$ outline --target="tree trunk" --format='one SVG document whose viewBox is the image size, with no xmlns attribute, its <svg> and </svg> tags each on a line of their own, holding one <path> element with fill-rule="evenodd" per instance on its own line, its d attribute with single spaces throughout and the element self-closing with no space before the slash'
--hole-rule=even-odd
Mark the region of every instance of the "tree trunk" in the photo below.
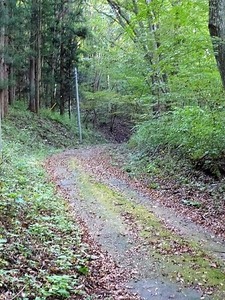
<svg viewBox="0 0 225 300">
<path fill-rule="evenodd" d="M 38 113 L 39 113 L 40 101 L 40 91 L 41 73 L 41 31 L 41 14 L 40 1 L 38 1 L 37 6 L 38 4 L 37 10 L 38 14 L 36 22 L 37 30 L 35 47 L 36 49 L 35 70 L 35 112 Z"/>
<path fill-rule="evenodd" d="M 33 112 L 37 113 L 39 112 L 40 100 L 40 88 L 41 66 L 41 60 L 40 49 L 41 43 L 40 20 L 40 1 L 38 0 L 32 0 L 31 17 L 31 21 L 30 44 L 30 48 L 31 52 L 30 61 L 29 79 L 30 85 L 29 110 Z"/>
<path fill-rule="evenodd" d="M 53 107 L 55 105 L 56 101 L 56 82 L 55 78 L 56 70 L 56 56 L 54 51 L 53 51 L 51 63 L 51 76 L 50 93 L 50 107 Z"/>
<path fill-rule="evenodd" d="M 4 62 L 4 79 L 5 83 L 4 94 L 4 115 L 7 115 L 8 111 L 8 105 L 9 101 L 8 96 L 8 66 L 6 62 Z M 5 48 L 9 47 L 8 46 L 8 37 L 9 36 L 5 35 Z"/>
<path fill-rule="evenodd" d="M 8 40 L 8 36 L 6 34 L 7 11 L 7 5 L 6 1 L 1 1 L 0 4 L 0 17 L 3 22 L 0 27 L 0 114 L 1 118 L 5 118 L 3 117 L 7 114 L 8 108 L 8 81 L 7 83 L 8 77 L 8 71 L 7 66 L 5 62 L 5 53 Z"/>
<path fill-rule="evenodd" d="M 14 103 L 15 99 L 15 93 L 14 78 L 14 69 L 12 65 L 10 63 L 9 67 L 9 71 L 8 69 L 9 75 L 9 80 L 10 84 L 9 88 L 8 93 L 9 104 L 12 105 Z"/>
<path fill-rule="evenodd" d="M 9 84 L 8 94 L 9 104 L 12 105 L 14 103 L 15 99 L 15 91 L 14 74 L 14 68 L 12 64 L 9 64 L 8 68 Z"/>
<path fill-rule="evenodd" d="M 64 35 L 66 34 L 65 30 L 64 25 L 65 20 L 64 20 L 66 12 L 66 3 L 62 0 L 61 0 L 60 15 L 60 81 L 59 94 L 60 92 L 59 103 L 60 115 L 64 115 L 65 111 L 65 82 L 66 78 L 65 59 L 65 55 L 66 51 L 64 43 L 65 42 L 64 39 L 65 39 Z"/>
<path fill-rule="evenodd" d="M 16 91 L 15 74 L 14 57 L 15 55 L 14 40 L 15 28 L 13 23 L 9 23 L 8 28 L 8 47 L 10 50 L 10 59 L 8 63 L 8 78 L 9 82 L 8 87 L 8 101 L 11 106 L 14 103 L 16 95 Z M 9 20 L 14 20 L 14 14 L 16 7 L 16 0 L 12 0 L 14 1 L 9 1 L 8 5 L 9 7 L 8 8 Z"/>
<path fill-rule="evenodd" d="M 213 45 L 215 57 L 220 74 L 224 90 L 225 88 L 225 0 L 209 0 L 209 30 Z"/>
<path fill-rule="evenodd" d="M 59 105 L 60 109 L 60 115 L 63 115 L 65 111 L 65 102 L 64 104 L 65 98 L 64 100 L 65 92 L 65 78 L 64 61 L 64 55 L 65 49 L 64 51 L 64 46 L 63 42 L 61 42 L 60 53 L 60 101 Z"/>
<path fill-rule="evenodd" d="M 4 37 L 5 33 L 5 29 L 3 25 L 2 28 L 0 30 L 0 117 L 3 118 L 4 116 L 4 49 L 5 41 Z M 2 10 L 3 3 L 3 1 L 0 5 Z"/>
<path fill-rule="evenodd" d="M 30 86 L 29 103 L 29 109 L 31 112 L 35 112 L 36 107 L 35 102 L 35 58 L 32 56 L 30 59 L 29 77 Z"/>
<path fill-rule="evenodd" d="M 35 87 L 36 87 L 35 82 L 35 63 L 36 49 L 35 44 L 36 46 L 36 17 L 37 19 L 36 12 L 37 0 L 32 0 L 31 15 L 31 22 L 30 41 L 30 48 L 31 54 L 30 58 L 29 75 L 29 84 L 30 88 L 29 101 L 29 109 L 31 112 L 35 112 L 36 108 L 35 101 L 35 94 L 36 96 Z"/>
</svg>

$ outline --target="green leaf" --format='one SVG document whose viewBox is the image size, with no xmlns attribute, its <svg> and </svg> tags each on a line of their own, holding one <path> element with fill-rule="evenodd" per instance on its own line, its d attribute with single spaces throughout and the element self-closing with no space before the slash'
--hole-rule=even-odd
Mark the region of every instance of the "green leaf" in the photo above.
<svg viewBox="0 0 225 300">
<path fill-rule="evenodd" d="M 202 207 L 201 206 L 201 203 L 200 202 L 184 199 L 181 200 L 181 201 L 184 205 L 191 206 L 198 208 Z"/>
<path fill-rule="evenodd" d="M 89 272 L 89 270 L 87 266 L 78 266 L 76 267 L 79 273 L 83 275 L 87 275 Z"/>
</svg>

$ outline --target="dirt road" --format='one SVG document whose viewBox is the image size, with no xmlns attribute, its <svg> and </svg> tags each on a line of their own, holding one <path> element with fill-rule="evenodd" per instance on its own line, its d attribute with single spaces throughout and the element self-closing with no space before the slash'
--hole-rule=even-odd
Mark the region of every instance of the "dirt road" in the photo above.
<svg viewBox="0 0 225 300">
<path fill-rule="evenodd" d="M 200 227 L 194 224 L 183 216 L 179 216 L 171 209 L 163 207 L 154 199 L 144 193 L 142 188 L 132 182 L 124 172 L 112 164 L 107 150 L 109 146 L 97 146 L 75 150 L 69 150 L 51 157 L 47 163 L 47 169 L 58 189 L 68 200 L 77 217 L 84 222 L 90 236 L 100 246 L 102 250 L 108 253 L 120 268 L 128 274 L 126 288 L 142 299 L 154 299 L 158 300 L 175 299 L 179 300 L 186 299 L 225 299 L 225 276 L 224 272 L 225 262 L 225 244 Z M 114 299 L 130 299 L 128 295 L 127 297 Z"/>
</svg>

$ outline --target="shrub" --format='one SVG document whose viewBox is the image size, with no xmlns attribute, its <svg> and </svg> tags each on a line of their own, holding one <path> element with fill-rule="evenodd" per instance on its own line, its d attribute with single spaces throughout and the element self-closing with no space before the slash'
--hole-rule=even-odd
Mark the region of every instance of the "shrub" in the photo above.
<svg viewBox="0 0 225 300">
<path fill-rule="evenodd" d="M 146 152 L 154 150 L 160 147 L 179 151 L 184 156 L 197 163 L 201 162 L 203 165 L 208 164 L 210 168 L 219 160 L 224 156 L 225 142 L 225 135 L 224 131 L 225 123 L 225 114 L 223 111 L 215 110 L 203 109 L 198 106 L 187 106 L 189 107 L 175 109 L 172 113 L 166 114 L 156 119 L 152 119 L 141 124 L 136 127 L 136 131 L 132 138 L 131 137 L 130 145 L 136 147 L 140 150 Z"/>
</svg>

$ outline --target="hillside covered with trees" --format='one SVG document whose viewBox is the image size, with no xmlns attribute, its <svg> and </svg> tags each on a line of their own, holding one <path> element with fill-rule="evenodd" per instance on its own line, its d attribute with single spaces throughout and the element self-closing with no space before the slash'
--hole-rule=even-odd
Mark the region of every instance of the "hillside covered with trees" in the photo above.
<svg viewBox="0 0 225 300">
<path fill-rule="evenodd" d="M 8 0 L 1 2 L 1 62 L 0 67 L 1 89 L 0 100 L 2 118 L 7 114 L 8 106 L 21 99 L 27 102 L 27 109 L 38 114 L 40 107 L 46 107 L 62 114 L 74 114 L 75 104 L 74 68 L 78 67 L 83 121 L 86 127 L 91 123 L 95 127 L 113 133 L 118 141 L 128 140 L 132 128 L 134 133 L 130 143 L 138 149 L 147 153 L 159 149 L 175 151 L 192 160 L 194 164 L 220 178 L 224 173 L 224 72 L 224 5 L 223 1 L 188 1 L 184 3 L 179 1 L 89 1 L 21 1 Z"/>
<path fill-rule="evenodd" d="M 81 182 L 92 193 L 100 193 L 101 185 L 92 187 L 82 172 L 87 172 L 102 184 L 109 171 L 140 189 L 158 199 L 160 204 L 208 230 L 212 236 L 224 241 L 225 169 L 225 0 L 167 0 L 163 1 L 157 0 L 78 0 L 1 0 L 0 6 L 0 173 L 0 299 L 23 299 L 94 299 L 119 298 L 116 279 L 119 273 L 125 280 L 126 275 L 120 273 L 110 259 L 88 236 L 88 230 L 79 219 L 74 223 L 71 207 L 61 198 L 71 199 L 68 192 L 54 176 L 54 159 L 46 163 L 47 157 L 62 150 L 79 148 L 81 140 L 77 126 L 79 120 L 77 103 L 80 99 L 81 127 L 88 165 L 81 172 L 82 153 L 77 152 L 79 163 L 72 163 L 65 167 L 66 172 L 73 167 L 79 174 Z M 199 253 L 204 257 L 204 264 L 199 257 L 198 268 L 195 259 L 190 262 L 198 269 L 204 269 L 212 278 L 198 282 L 197 287 L 202 297 L 213 294 L 214 290 L 224 291 L 219 282 L 225 279 L 221 264 L 213 261 L 213 267 L 209 263 L 209 257 L 193 245 L 187 244 L 187 255 Z M 142 224 L 138 214 L 116 198 L 119 204 L 116 210 L 130 226 L 134 219 Z M 150 244 L 161 254 L 166 254 L 161 242 L 155 242 L 156 234 Z M 94 147 L 88 152 L 86 145 L 109 143 L 103 152 Z M 60 169 L 71 154 L 66 152 L 65 156 L 56 159 Z M 193 285 L 192 279 L 182 273 L 186 287 Z M 120 294 L 127 299 L 139 299 L 124 290 Z M 108 271 L 113 268 L 113 288 L 109 285 Z M 177 253 L 183 253 L 183 241 L 178 240 Z M 219 269 L 218 274 L 210 273 L 210 267 Z M 101 283 L 98 287 L 94 282 L 95 274 Z M 80 190 L 79 196 L 90 198 Z M 218 294 L 218 300 L 223 299 L 224 294 Z M 164 234 L 161 230 L 159 238 L 163 240 Z M 183 264 L 175 260 L 174 266 Z M 49 205 L 50 198 L 56 202 Z M 124 207 L 125 212 L 119 211 L 120 207 Z M 119 169 L 110 169 L 114 165 Z M 44 165 L 49 174 L 45 174 Z M 56 189 L 62 194 L 56 195 Z"/>
</svg>

